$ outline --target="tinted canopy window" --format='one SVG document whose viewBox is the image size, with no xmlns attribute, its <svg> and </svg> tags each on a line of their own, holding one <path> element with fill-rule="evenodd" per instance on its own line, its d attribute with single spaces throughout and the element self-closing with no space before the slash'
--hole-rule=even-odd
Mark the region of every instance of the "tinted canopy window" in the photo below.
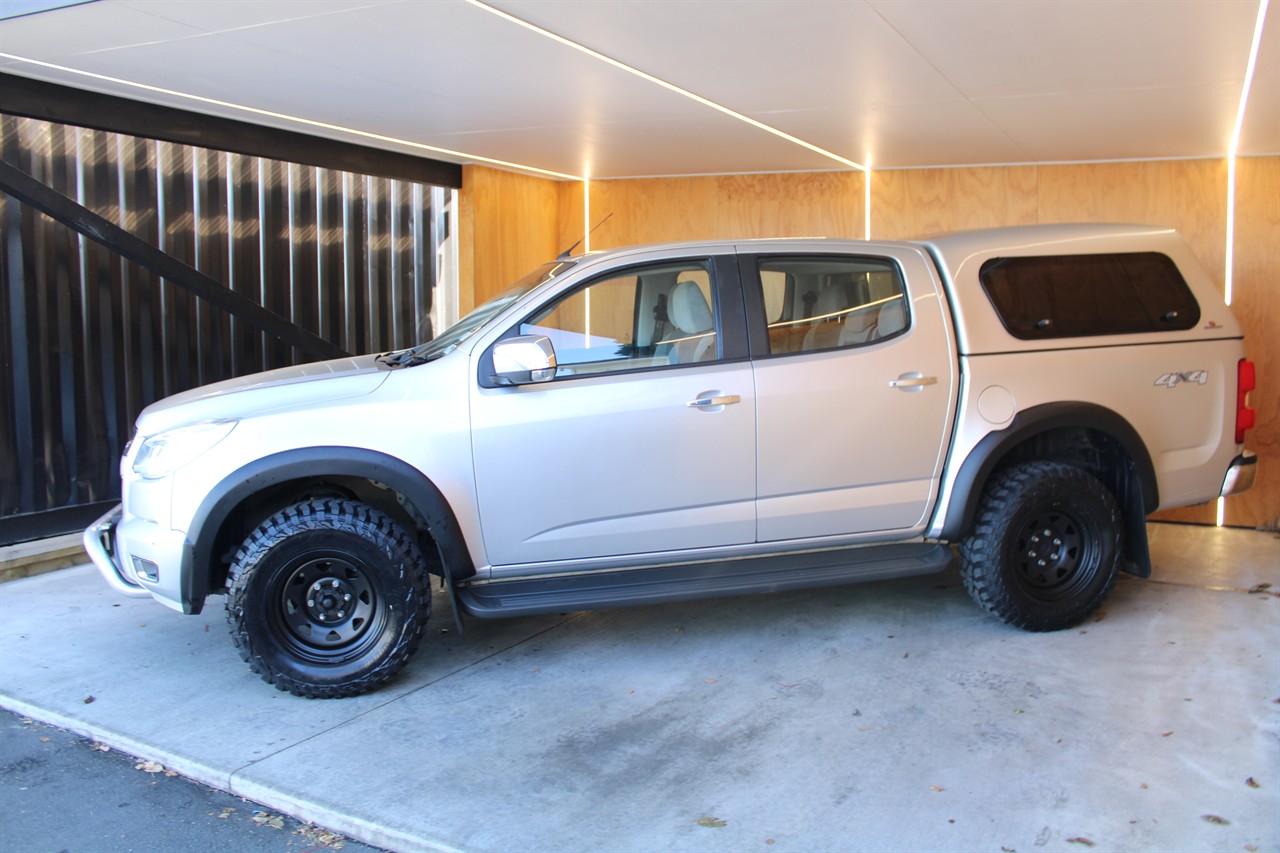
<svg viewBox="0 0 1280 853">
<path fill-rule="evenodd" d="M 1026 340 L 1184 330 L 1194 327 L 1200 319 L 1198 304 L 1173 260 L 1160 253 L 1107 254 L 1005 258 L 988 261 L 980 270 L 981 283 L 1007 330 L 1016 337 Z"/>
</svg>

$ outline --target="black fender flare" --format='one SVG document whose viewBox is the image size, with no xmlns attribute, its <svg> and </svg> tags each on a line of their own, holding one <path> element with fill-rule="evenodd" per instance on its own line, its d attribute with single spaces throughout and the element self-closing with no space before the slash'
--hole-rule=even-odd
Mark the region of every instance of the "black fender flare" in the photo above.
<svg viewBox="0 0 1280 853">
<path fill-rule="evenodd" d="M 1130 545 L 1125 549 L 1141 575 L 1149 574 L 1150 568 L 1147 552 L 1144 519 L 1159 506 L 1157 481 L 1150 455 L 1140 436 L 1127 419 L 1108 408 L 1088 402 L 1053 402 L 1019 412 L 1007 428 L 987 434 L 970 452 L 951 481 L 952 492 L 942 529 L 941 539 L 957 542 L 971 529 L 983 488 L 994 470 L 1012 449 L 1035 436 L 1059 429 L 1072 428 L 1092 430 L 1108 435 L 1122 447 L 1131 461 L 1130 470 L 1125 472 L 1117 487 L 1117 501 L 1121 503 Z"/>
<path fill-rule="evenodd" d="M 232 512 L 245 500 L 269 487 L 294 480 L 310 479 L 319 476 L 349 476 L 383 483 L 401 494 L 417 508 L 427 521 L 428 530 L 439 548 L 445 571 L 453 581 L 473 576 L 475 570 L 459 524 L 447 500 L 431 480 L 418 469 L 395 457 L 369 449 L 335 446 L 321 446 L 286 451 L 254 460 L 224 478 L 205 496 L 193 518 L 188 538 L 194 533 L 192 566 L 184 578 L 182 594 L 189 613 L 199 613 L 208 594 L 214 559 L 213 550 L 218 533 Z"/>
</svg>

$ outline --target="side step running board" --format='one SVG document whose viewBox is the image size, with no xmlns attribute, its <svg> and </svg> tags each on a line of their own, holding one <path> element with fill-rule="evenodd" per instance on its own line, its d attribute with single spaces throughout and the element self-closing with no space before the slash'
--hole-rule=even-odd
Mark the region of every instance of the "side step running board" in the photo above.
<svg viewBox="0 0 1280 853">
<path fill-rule="evenodd" d="M 937 572 L 946 568 L 952 556 L 948 545 L 915 543 L 875 546 L 662 567 L 634 569 L 473 584 L 457 588 L 458 599 L 465 612 L 482 619 L 640 605 L 836 585 Z"/>
</svg>

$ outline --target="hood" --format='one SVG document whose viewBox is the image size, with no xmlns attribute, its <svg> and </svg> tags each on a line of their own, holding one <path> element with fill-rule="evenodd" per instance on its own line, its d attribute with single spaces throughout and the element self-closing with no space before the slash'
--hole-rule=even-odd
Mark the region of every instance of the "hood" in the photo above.
<svg viewBox="0 0 1280 853">
<path fill-rule="evenodd" d="M 376 363 L 376 353 L 278 369 L 206 385 L 165 398 L 145 408 L 137 420 L 138 433 L 149 436 L 185 424 L 208 420 L 242 418 L 275 410 L 362 396 L 374 392 L 391 373 Z"/>
</svg>

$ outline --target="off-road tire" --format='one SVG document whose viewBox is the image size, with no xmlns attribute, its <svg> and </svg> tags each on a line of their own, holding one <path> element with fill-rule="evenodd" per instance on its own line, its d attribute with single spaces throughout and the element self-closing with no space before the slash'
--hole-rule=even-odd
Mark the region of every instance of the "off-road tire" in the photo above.
<svg viewBox="0 0 1280 853">
<path fill-rule="evenodd" d="M 228 581 L 227 616 L 234 644 L 253 671 L 278 689 L 309 698 L 337 698 L 361 694 L 385 685 L 406 663 L 421 641 L 431 606 L 424 559 L 416 542 L 390 517 L 364 504 L 340 499 L 316 499 L 289 506 L 267 519 L 245 540 L 234 557 Z"/>
<path fill-rule="evenodd" d="M 1016 465 L 994 474 L 984 490 L 971 535 L 960 546 L 962 576 L 968 592 L 981 607 L 1008 624 L 1030 631 L 1054 631 L 1077 625 L 1099 606 L 1114 585 L 1121 557 L 1121 518 L 1115 499 L 1097 478 L 1075 466 L 1056 462 L 1038 461 Z"/>
</svg>

